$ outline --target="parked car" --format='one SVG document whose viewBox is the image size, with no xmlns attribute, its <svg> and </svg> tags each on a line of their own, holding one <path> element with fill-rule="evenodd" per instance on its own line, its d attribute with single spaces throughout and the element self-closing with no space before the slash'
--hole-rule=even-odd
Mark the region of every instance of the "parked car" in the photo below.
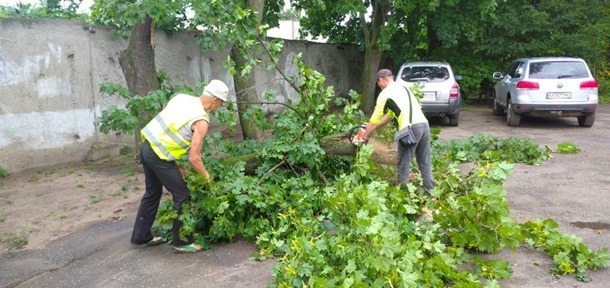
<svg viewBox="0 0 610 288">
<path fill-rule="evenodd" d="M 500 72 L 493 72 L 493 79 L 499 80 L 494 86 L 493 115 L 500 115 L 506 113 L 507 126 L 517 127 L 522 117 L 527 115 L 538 117 L 577 117 L 580 127 L 590 127 L 594 124 L 596 111 L 598 104 L 598 83 L 593 77 L 585 61 L 581 58 L 563 57 L 534 57 L 517 59 L 511 63 L 505 75 Z"/>
<path fill-rule="evenodd" d="M 424 114 L 428 117 L 448 117 L 450 126 L 458 126 L 461 101 L 462 96 L 458 82 L 462 78 L 458 75 L 454 75 L 452 68 L 448 63 L 440 62 L 408 62 L 400 66 L 396 81 L 410 88 L 416 85 L 421 85 L 419 90 L 423 95 L 420 101 Z"/>
</svg>

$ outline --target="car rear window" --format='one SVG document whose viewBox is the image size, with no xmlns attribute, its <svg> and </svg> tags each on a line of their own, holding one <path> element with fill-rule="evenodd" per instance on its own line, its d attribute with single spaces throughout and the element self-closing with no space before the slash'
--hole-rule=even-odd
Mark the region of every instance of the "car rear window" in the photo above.
<svg viewBox="0 0 610 288">
<path fill-rule="evenodd" d="M 429 82 L 441 82 L 449 79 L 449 72 L 447 67 L 439 66 L 417 66 L 413 67 L 405 67 L 402 72 L 400 76 L 402 80 L 409 82 L 418 82 L 422 81 Z"/>
<path fill-rule="evenodd" d="M 585 78 L 589 77 L 586 65 L 582 62 L 578 61 L 560 61 L 558 62 L 549 61 L 545 62 L 535 62 L 530 64 L 529 78 L 538 79 L 551 79 L 574 78 Z"/>
</svg>

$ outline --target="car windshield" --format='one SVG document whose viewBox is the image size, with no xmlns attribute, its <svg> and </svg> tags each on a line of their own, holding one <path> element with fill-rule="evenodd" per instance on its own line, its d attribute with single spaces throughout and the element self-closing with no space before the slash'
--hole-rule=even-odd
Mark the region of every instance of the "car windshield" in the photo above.
<svg viewBox="0 0 610 288">
<path fill-rule="evenodd" d="M 415 66 L 413 67 L 405 67 L 402 72 L 400 76 L 402 80 L 410 82 L 441 82 L 449 79 L 449 72 L 447 67 L 439 66 Z"/>
<path fill-rule="evenodd" d="M 586 65 L 582 62 L 578 61 L 560 61 L 558 62 L 548 61 L 546 62 L 535 62 L 530 64 L 529 78 L 536 79 L 551 79 L 574 78 L 588 78 L 588 73 Z"/>
</svg>

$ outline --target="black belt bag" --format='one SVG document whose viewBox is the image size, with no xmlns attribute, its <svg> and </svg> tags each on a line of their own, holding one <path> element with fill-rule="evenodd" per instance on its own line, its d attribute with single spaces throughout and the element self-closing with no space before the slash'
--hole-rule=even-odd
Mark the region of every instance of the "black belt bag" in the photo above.
<svg viewBox="0 0 610 288">
<path fill-rule="evenodd" d="M 409 125 L 395 133 L 394 140 L 399 142 L 400 145 L 404 148 L 417 144 L 418 141 L 415 136 L 411 128 L 412 118 L 412 113 L 413 109 L 412 108 L 411 95 L 408 89 L 405 86 L 405 89 L 409 98 L 409 106 L 410 104 L 409 111 Z"/>
</svg>

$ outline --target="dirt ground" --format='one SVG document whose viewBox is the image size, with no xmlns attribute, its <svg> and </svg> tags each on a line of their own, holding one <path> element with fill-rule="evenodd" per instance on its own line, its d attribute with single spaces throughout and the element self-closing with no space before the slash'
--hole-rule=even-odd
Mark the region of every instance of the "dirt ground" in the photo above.
<svg viewBox="0 0 610 288">
<path fill-rule="evenodd" d="M 76 230 L 96 221 L 120 221 L 128 213 L 135 212 L 140 199 L 144 191 L 143 176 L 133 161 L 124 156 L 96 163 L 77 163 L 29 170 L 14 174 L 0 181 L 0 253 L 16 249 L 35 249 L 43 246 L 53 240 L 69 234 Z"/>
<path fill-rule="evenodd" d="M 520 222 L 541 218 L 551 218 L 557 221 L 562 232 L 582 238 L 584 243 L 592 249 L 610 247 L 610 180 L 608 144 L 610 140 L 610 105 L 600 105 L 595 125 L 590 128 L 579 128 L 576 119 L 523 119 L 519 128 L 507 127 L 502 117 L 493 116 L 490 107 L 468 107 L 462 111 L 459 127 L 448 127 L 433 121 L 431 125 L 442 129 L 440 139 L 444 141 L 469 137 L 476 133 L 484 133 L 499 137 L 513 136 L 530 138 L 540 145 L 556 149 L 558 144 L 567 141 L 582 149 L 581 153 L 568 155 L 553 153 L 553 158 L 538 166 L 517 164 L 505 185 L 513 218 Z M 42 251 L 57 242 L 52 240 L 94 228 L 105 228 L 91 223 L 108 222 L 129 226 L 143 192 L 143 177 L 132 160 L 125 157 L 98 163 L 80 163 L 37 169 L 14 174 L 0 182 L 0 258 L 6 255 L 4 264 L 15 263 L 15 270 L 23 269 L 19 263 L 30 267 L 33 260 L 16 260 L 28 257 L 30 251 Z M 43 284 L 60 279 L 74 279 L 75 273 L 84 274 L 93 267 L 109 274 L 104 280 L 82 276 L 99 287 L 130 287 L 126 278 L 136 275 L 157 281 L 149 283 L 152 288 L 163 284 L 186 287 L 240 287 L 246 283 L 250 287 L 264 287 L 271 283 L 271 262 L 258 267 L 247 261 L 247 255 L 239 254 L 239 261 L 227 263 L 223 269 L 209 268 L 209 276 L 225 274 L 245 282 L 231 282 L 222 286 L 199 285 L 198 279 L 184 279 L 184 273 L 203 273 L 201 269 L 226 259 L 228 254 L 255 249 L 251 244 L 243 243 L 215 247 L 198 257 L 172 256 L 165 247 L 156 247 L 145 252 L 126 248 L 131 227 L 126 227 L 117 237 L 121 239 L 118 244 L 107 239 L 91 257 L 103 256 L 102 260 L 91 258 L 90 266 L 78 268 L 90 258 L 77 258 L 75 270 L 44 267 L 39 269 L 48 273 L 33 272 L 19 276 L 20 287 L 67 287 L 59 282 L 54 286 Z M 502 287 L 608 287 L 610 272 L 608 268 L 590 272 L 592 283 L 577 282 L 572 276 L 554 276 L 548 273 L 553 264 L 548 255 L 522 247 L 515 251 L 504 249 L 496 257 L 509 261 L 514 272 L 509 279 L 501 281 Z M 127 273 L 123 264 L 112 266 L 106 263 L 116 256 L 137 258 L 137 270 Z M 176 263 L 188 266 L 189 270 L 172 268 Z M 269 271 L 263 280 L 252 282 L 254 278 L 261 275 Z M 141 259 L 156 262 L 158 267 L 152 267 Z M 6 252 L 20 247 L 19 253 Z M 165 274 L 161 280 L 154 278 Z"/>
</svg>

